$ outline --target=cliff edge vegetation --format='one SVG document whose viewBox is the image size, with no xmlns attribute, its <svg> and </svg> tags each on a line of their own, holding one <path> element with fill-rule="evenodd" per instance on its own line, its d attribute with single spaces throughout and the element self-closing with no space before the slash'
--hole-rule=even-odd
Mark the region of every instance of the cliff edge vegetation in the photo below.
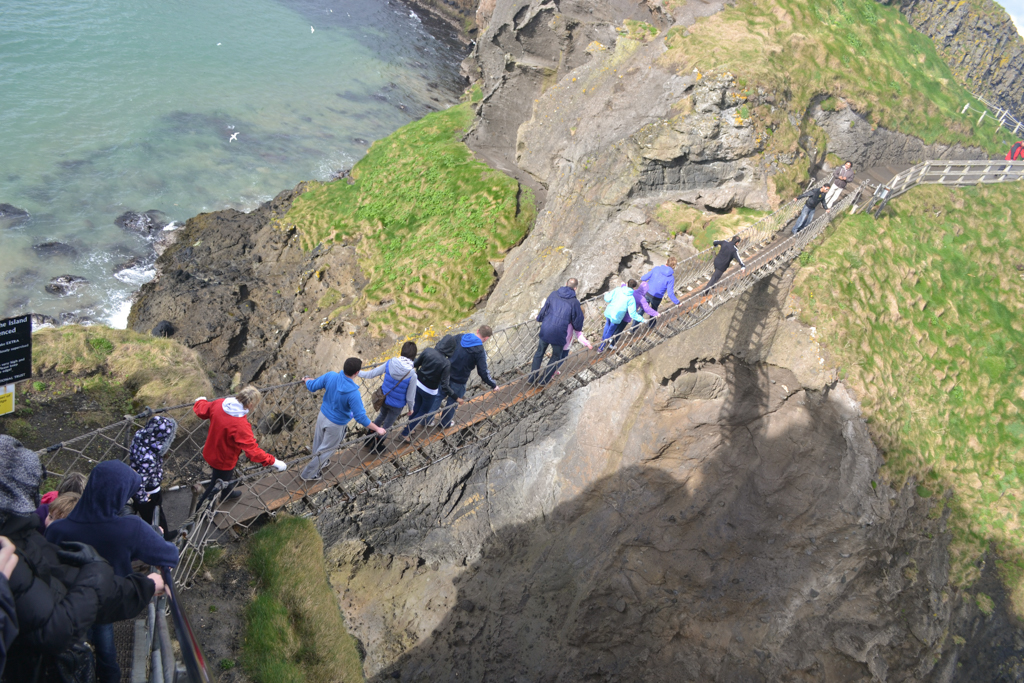
<svg viewBox="0 0 1024 683">
<path fill-rule="evenodd" d="M 889 212 L 877 222 L 869 215 L 850 216 L 837 223 L 833 234 L 804 255 L 796 289 L 807 321 L 817 325 L 831 354 L 857 392 L 876 443 L 884 450 L 887 461 L 881 472 L 897 486 L 913 477 L 921 497 L 938 497 L 950 510 L 952 580 L 970 586 L 981 574 L 982 558 L 990 548 L 997 551 L 1001 573 L 1008 586 L 1014 611 L 1024 616 L 1024 542 L 1019 534 L 1024 516 L 1024 452 L 1024 394 L 1017 380 L 1024 363 L 1024 258 L 1024 216 L 1019 207 L 1020 187 L 1009 184 L 952 190 L 936 186 L 918 187 L 891 204 Z"/>
<path fill-rule="evenodd" d="M 62 439 L 121 419 L 124 414 L 136 412 L 146 406 L 156 407 L 185 403 L 201 395 L 211 395 L 212 387 L 196 352 L 172 340 L 97 325 L 85 326 L 72 325 L 39 330 L 33 334 L 33 380 L 19 384 L 25 391 L 17 398 L 18 406 L 14 414 L 0 418 L 0 431 L 20 439 L 31 448 L 45 447 Z"/>
<path fill-rule="evenodd" d="M 930 38 L 912 28 L 898 10 L 870 0 L 836 0 L 830 3 L 808 3 L 795 0 L 742 0 L 688 27 L 670 29 L 665 43 L 669 49 L 661 58 L 661 64 L 702 77 L 714 73 L 730 72 L 748 100 L 762 102 L 747 113 L 767 140 L 766 153 L 788 155 L 813 146 L 823 160 L 828 141 L 807 115 L 815 101 L 825 109 L 848 105 L 873 125 L 915 136 L 926 142 L 982 148 L 990 154 L 1005 153 L 1010 140 L 1008 131 L 975 128 L 959 111 L 967 101 L 981 106 L 956 80 Z M 796 180 L 806 177 L 807 167 L 797 162 L 775 179 L 781 196 L 796 190 Z"/>
<path fill-rule="evenodd" d="M 303 248 L 310 249 L 321 243 L 356 244 L 359 266 L 369 279 L 361 300 L 385 307 L 368 316 L 374 328 L 386 326 L 400 332 L 419 331 L 435 323 L 453 322 L 465 316 L 488 293 L 496 276 L 492 262 L 521 241 L 532 225 L 536 214 L 532 193 L 510 177 L 475 159 L 459 137 L 473 122 L 472 104 L 468 102 L 427 116 L 374 143 L 366 155 L 351 171 L 351 177 L 315 186 L 296 198 L 282 223 L 298 228 Z M 320 309 L 331 310 L 331 302 L 321 302 Z"/>
</svg>

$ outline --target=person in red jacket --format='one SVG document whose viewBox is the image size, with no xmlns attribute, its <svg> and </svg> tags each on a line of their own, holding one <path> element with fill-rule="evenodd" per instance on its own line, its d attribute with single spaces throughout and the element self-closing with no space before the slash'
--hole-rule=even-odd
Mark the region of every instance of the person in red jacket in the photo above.
<svg viewBox="0 0 1024 683">
<path fill-rule="evenodd" d="M 234 480 L 234 469 L 243 450 L 250 461 L 265 466 L 271 466 L 281 473 L 287 469 L 286 463 L 267 453 L 258 446 L 246 416 L 261 399 L 260 391 L 250 385 L 241 390 L 236 396 L 210 401 L 204 397 L 196 398 L 193 407 L 194 413 L 202 419 L 210 421 L 209 431 L 203 448 L 203 458 L 212 469 L 212 476 L 200 503 L 206 500 L 218 479 L 227 482 Z M 233 490 L 237 484 L 229 484 L 221 491 L 221 500 L 240 497 L 241 491 Z"/>
<path fill-rule="evenodd" d="M 1018 141 L 1013 144 L 1006 156 L 1005 160 L 1010 161 L 1020 161 L 1024 160 L 1024 141 Z"/>
</svg>

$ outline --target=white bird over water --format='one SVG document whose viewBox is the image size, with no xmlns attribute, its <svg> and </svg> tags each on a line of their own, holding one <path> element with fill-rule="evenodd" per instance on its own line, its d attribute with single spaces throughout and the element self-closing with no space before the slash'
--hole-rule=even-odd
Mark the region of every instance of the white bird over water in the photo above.
<svg viewBox="0 0 1024 683">
<path fill-rule="evenodd" d="M 236 140 L 239 134 L 238 132 L 234 132 L 229 138 L 229 142 L 232 142 Z"/>
<path fill-rule="evenodd" d="M 314 33 L 314 28 L 313 26 L 309 27 L 311 28 L 311 33 Z"/>
</svg>

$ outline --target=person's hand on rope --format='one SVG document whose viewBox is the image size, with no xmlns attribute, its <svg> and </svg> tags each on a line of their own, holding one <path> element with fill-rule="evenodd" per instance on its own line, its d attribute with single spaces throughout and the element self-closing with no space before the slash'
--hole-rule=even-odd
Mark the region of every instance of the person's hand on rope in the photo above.
<svg viewBox="0 0 1024 683">
<path fill-rule="evenodd" d="M 497 392 L 503 389 L 503 387 L 502 385 L 498 385 L 491 391 Z"/>
<path fill-rule="evenodd" d="M 9 580 L 18 563 L 19 559 L 16 553 L 14 544 L 6 537 L 0 536 L 0 572 Z"/>
<path fill-rule="evenodd" d="M 287 470 L 287 463 L 275 457 L 274 462 L 270 466 L 274 468 L 279 472 L 283 472 Z"/>
<path fill-rule="evenodd" d="M 207 397 L 203 396 L 201 396 L 194 399 L 193 403 L 195 403 L 201 400 L 207 400 Z"/>
<path fill-rule="evenodd" d="M 456 400 L 458 405 L 464 405 L 466 402 L 467 401 L 463 398 L 459 397 L 458 396 Z"/>
<path fill-rule="evenodd" d="M 303 382 L 307 382 L 312 380 L 316 378 L 308 377 L 303 377 L 302 380 Z"/>
<path fill-rule="evenodd" d="M 369 424 L 369 429 L 375 432 L 381 436 L 386 436 L 387 430 L 379 426 L 372 422 Z"/>
</svg>

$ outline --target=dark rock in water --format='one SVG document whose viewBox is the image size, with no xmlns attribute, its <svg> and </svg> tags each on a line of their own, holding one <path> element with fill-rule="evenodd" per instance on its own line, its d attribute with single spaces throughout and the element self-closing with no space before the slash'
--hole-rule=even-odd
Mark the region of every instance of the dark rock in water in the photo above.
<svg viewBox="0 0 1024 683">
<path fill-rule="evenodd" d="M 119 227 L 125 230 L 146 236 L 150 236 L 162 230 L 169 222 L 166 215 L 159 211 L 155 210 L 150 210 L 144 213 L 141 213 L 129 211 L 122 214 L 115 219 L 115 224 Z"/>
<path fill-rule="evenodd" d="M 367 140 L 360 138 L 352 138 L 352 142 L 356 144 L 366 146 L 370 144 Z"/>
<path fill-rule="evenodd" d="M 88 284 L 88 280 L 81 276 L 65 274 L 54 278 L 45 286 L 45 292 L 59 296 L 65 296 L 73 293 L 82 287 Z"/>
<path fill-rule="evenodd" d="M 23 287 L 29 285 L 39 279 L 39 272 L 30 268 L 21 268 L 8 274 L 6 279 L 9 284 L 16 287 Z"/>
<path fill-rule="evenodd" d="M 26 222 L 30 219 L 30 215 L 27 211 L 6 203 L 0 203 L 0 227 L 12 227 Z"/>
<path fill-rule="evenodd" d="M 154 326 L 151 332 L 152 335 L 158 337 L 171 337 L 175 332 L 175 327 L 170 321 L 162 320 Z"/>
<path fill-rule="evenodd" d="M 117 264 L 112 267 L 112 272 L 115 274 L 119 273 L 123 271 L 147 265 L 150 260 L 140 256 L 132 256 L 125 261 Z"/>
<path fill-rule="evenodd" d="M 56 319 L 50 316 L 42 314 L 31 314 L 30 319 L 33 330 L 37 329 L 45 325 L 49 325 L 56 326 L 60 324 Z"/>
<path fill-rule="evenodd" d="M 70 245 L 59 241 L 48 241 L 33 245 L 32 250 L 41 258 L 61 257 L 70 258 L 76 258 L 78 255 L 78 251 Z"/>
<path fill-rule="evenodd" d="M 79 324 L 79 325 L 86 324 L 91 324 L 92 320 L 87 316 L 83 316 L 73 312 L 64 311 L 59 316 L 59 323 L 64 325 Z"/>
</svg>

